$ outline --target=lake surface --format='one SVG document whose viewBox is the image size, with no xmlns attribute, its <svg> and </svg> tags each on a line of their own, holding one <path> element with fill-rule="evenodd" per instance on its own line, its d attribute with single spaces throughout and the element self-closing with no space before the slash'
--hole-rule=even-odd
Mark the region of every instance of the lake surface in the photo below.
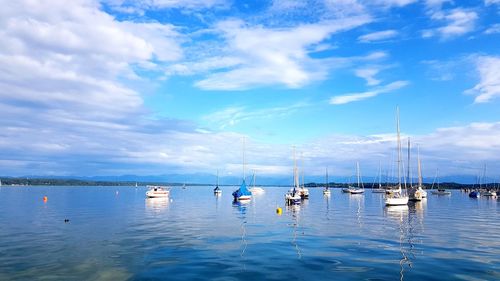
<svg viewBox="0 0 500 281">
<path fill-rule="evenodd" d="M 472 199 L 459 191 L 453 191 L 451 196 L 430 195 L 426 201 L 403 207 L 384 207 L 382 194 L 373 194 L 368 189 L 365 195 L 342 194 L 339 189 L 333 189 L 331 197 L 324 197 L 320 188 L 310 190 L 310 197 L 301 207 L 289 208 L 284 207 L 284 187 L 267 188 L 265 194 L 257 195 L 248 205 L 233 205 L 231 195 L 234 187 L 223 187 L 222 197 L 214 197 L 211 187 L 172 188 L 170 199 L 145 199 L 146 187 L 0 187 L 0 280 L 500 280 L 500 238 L 499 201 L 485 198 Z M 276 214 L 276 206 L 283 206 L 283 215 Z"/>
</svg>

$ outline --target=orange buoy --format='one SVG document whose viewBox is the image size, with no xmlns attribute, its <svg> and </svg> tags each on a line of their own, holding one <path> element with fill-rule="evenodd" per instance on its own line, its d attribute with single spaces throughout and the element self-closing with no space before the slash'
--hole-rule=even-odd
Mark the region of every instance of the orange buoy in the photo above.
<svg viewBox="0 0 500 281">
<path fill-rule="evenodd" d="M 43 199 L 44 202 L 47 202 L 48 198 L 47 196 L 44 196 Z"/>
</svg>

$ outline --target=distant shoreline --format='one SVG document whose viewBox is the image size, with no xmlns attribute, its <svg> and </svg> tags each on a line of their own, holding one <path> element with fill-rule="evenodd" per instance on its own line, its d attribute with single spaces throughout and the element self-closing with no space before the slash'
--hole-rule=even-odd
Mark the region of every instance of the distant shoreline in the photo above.
<svg viewBox="0 0 500 281">
<path fill-rule="evenodd" d="M 133 186 L 157 185 L 180 186 L 211 186 L 215 183 L 180 183 L 160 182 L 110 181 L 95 181 L 89 180 L 67 179 L 34 178 L 19 178 L 1 177 L 0 179 L 3 186 Z M 448 189 L 477 188 L 479 184 L 464 184 L 452 182 L 444 182 L 439 184 L 440 187 Z M 341 183 L 329 182 L 329 188 L 340 188 L 347 187 L 349 183 Z M 313 188 L 322 188 L 327 185 L 324 183 L 316 183 L 306 183 L 304 187 Z M 486 183 L 481 185 L 484 188 L 498 188 L 499 184 L 497 183 Z M 285 187 L 290 185 L 264 185 L 260 184 L 257 186 L 278 187 Z M 366 189 L 372 189 L 372 183 L 363 183 Z M 432 186 L 432 184 L 424 183 L 424 187 L 429 190 Z M 240 184 L 222 184 L 219 186 L 236 186 Z M 396 183 L 388 183 L 387 186 L 394 186 Z M 433 188 L 437 188 L 436 183 Z"/>
</svg>

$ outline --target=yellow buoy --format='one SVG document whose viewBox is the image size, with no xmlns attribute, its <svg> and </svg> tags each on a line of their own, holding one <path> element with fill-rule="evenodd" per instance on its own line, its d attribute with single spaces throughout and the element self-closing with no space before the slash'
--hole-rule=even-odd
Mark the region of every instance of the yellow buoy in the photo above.
<svg viewBox="0 0 500 281">
<path fill-rule="evenodd" d="M 276 213 L 279 215 L 283 214 L 282 213 L 282 209 L 283 208 L 279 207 L 276 209 Z"/>
</svg>

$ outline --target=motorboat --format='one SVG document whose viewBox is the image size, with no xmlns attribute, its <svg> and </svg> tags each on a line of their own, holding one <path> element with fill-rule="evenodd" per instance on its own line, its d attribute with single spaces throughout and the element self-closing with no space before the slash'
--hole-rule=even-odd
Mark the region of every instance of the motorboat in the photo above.
<svg viewBox="0 0 500 281">
<path fill-rule="evenodd" d="M 146 196 L 149 198 L 164 198 L 169 197 L 169 193 L 170 191 L 168 187 L 164 186 L 148 186 L 149 190 L 146 192 Z"/>
</svg>

